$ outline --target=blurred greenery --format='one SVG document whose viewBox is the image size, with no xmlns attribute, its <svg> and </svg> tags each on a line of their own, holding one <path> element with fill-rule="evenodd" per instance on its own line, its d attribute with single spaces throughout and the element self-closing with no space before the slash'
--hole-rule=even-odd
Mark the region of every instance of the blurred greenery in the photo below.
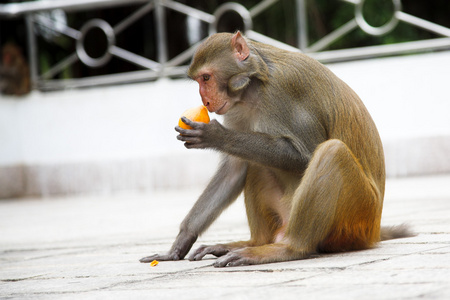
<svg viewBox="0 0 450 300">
<path fill-rule="evenodd" d="M 309 44 L 312 44 L 354 18 L 355 12 L 355 5 L 341 0 L 306 0 L 308 23 L 308 32 Z M 253 26 L 254 30 L 294 46 L 298 45 L 297 39 L 296 0 L 280 0 L 254 19 Z M 343 38 L 332 44 L 327 50 L 368 46 L 372 45 L 387 44 L 433 38 L 439 37 L 425 30 L 400 22 L 393 31 L 383 36 L 370 36 L 358 28 Z M 446 27 L 450 27 L 450 0 L 402 0 L 402 11 Z M 365 0 L 363 7 L 363 15 L 368 24 L 374 27 L 379 27 L 390 21 L 393 15 L 394 7 L 392 0 Z M 220 5 L 230 1 L 222 0 L 180 0 L 185 4 L 195 7 L 212 14 Z M 244 0 L 238 2 L 249 9 L 261 2 L 260 0 Z M 240 28 L 236 26 L 233 31 Z"/>
<path fill-rule="evenodd" d="M 307 1 L 308 9 L 308 29 L 310 41 L 312 43 L 346 23 L 354 17 L 355 5 L 342 1 L 314 0 Z M 383 44 L 388 44 L 432 38 L 436 38 L 440 36 L 416 27 L 400 22 L 392 32 L 382 36 L 372 36 L 368 35 L 358 28 L 343 38 L 330 45 L 329 50 L 358 47 Z M 435 23 L 446 27 L 450 27 L 450 2 L 447 0 L 402 0 L 402 11 L 415 16 Z M 367 23 L 374 27 L 379 27 L 387 23 L 392 18 L 394 7 L 391 0 L 365 0 L 363 8 L 363 15 Z"/>
</svg>

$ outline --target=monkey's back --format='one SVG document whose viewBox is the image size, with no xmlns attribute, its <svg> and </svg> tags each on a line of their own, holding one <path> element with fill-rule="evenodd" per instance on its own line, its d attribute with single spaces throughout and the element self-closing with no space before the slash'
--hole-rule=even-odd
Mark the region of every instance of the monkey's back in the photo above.
<svg viewBox="0 0 450 300">
<path fill-rule="evenodd" d="M 312 119 L 321 125 L 313 124 L 314 130 L 320 130 L 324 136 L 324 140 L 339 139 L 347 145 L 361 164 L 368 177 L 373 179 L 383 198 L 385 181 L 385 168 L 383 146 L 377 129 L 374 122 L 365 106 L 357 94 L 344 82 L 321 63 L 304 54 L 286 51 L 267 45 L 258 43 L 258 51 L 269 70 L 269 82 L 275 82 L 269 90 L 274 90 L 276 95 L 268 96 L 288 101 L 294 99 L 293 101 L 300 102 L 300 107 L 309 114 Z M 298 132 L 300 137 L 306 138 L 309 132 Z M 299 113 L 299 118 L 304 118 L 304 113 Z"/>
</svg>

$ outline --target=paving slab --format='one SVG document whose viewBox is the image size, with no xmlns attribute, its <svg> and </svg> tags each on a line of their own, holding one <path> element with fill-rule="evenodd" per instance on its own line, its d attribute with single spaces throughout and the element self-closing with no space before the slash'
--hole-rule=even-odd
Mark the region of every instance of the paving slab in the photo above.
<svg viewBox="0 0 450 300">
<path fill-rule="evenodd" d="M 167 251 L 177 233 L 179 224 L 202 190 L 197 189 L 160 191 L 143 194 L 95 195 L 52 198 L 32 198 L 0 201 L 0 299 L 241 299 L 450 299 L 450 173 L 437 176 L 391 179 L 387 183 L 382 225 L 410 224 L 418 235 L 414 237 L 382 242 L 374 249 L 344 253 L 321 255 L 305 260 L 262 265 L 227 268 L 213 268 L 214 257 L 210 256 L 199 262 L 180 261 L 176 262 L 161 262 L 155 267 L 139 263 L 138 258 L 155 253 Z M 198 241 L 196 245 L 248 239 L 249 235 L 242 198 L 239 198 Z"/>
</svg>

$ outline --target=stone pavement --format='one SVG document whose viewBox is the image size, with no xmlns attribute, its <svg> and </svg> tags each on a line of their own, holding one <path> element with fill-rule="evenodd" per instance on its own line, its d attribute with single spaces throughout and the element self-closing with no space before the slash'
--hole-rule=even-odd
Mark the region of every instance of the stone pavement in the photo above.
<svg viewBox="0 0 450 300">
<path fill-rule="evenodd" d="M 375 249 L 339 254 L 321 255 L 308 260 L 252 266 L 216 269 L 212 267 L 213 257 L 199 262 L 161 262 L 155 267 L 139 263 L 138 259 L 149 254 L 168 250 L 177 232 L 178 226 L 201 190 L 155 192 L 150 194 L 129 194 L 0 201 L 0 299 L 241 299 L 450 299 L 450 175 L 388 180 L 382 224 L 393 225 L 405 222 L 411 224 L 418 235 L 414 237 L 383 242 Z M 242 200 L 238 199 L 196 244 L 223 242 L 248 238 L 248 234 Z"/>
</svg>

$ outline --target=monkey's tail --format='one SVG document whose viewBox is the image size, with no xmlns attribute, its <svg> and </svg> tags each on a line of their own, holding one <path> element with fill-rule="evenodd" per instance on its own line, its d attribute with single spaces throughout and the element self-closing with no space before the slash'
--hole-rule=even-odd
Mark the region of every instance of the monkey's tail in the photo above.
<svg viewBox="0 0 450 300">
<path fill-rule="evenodd" d="M 417 234 L 413 232 L 407 224 L 400 224 L 402 225 L 392 226 L 385 226 L 381 227 L 381 229 L 380 240 L 383 241 L 393 239 L 410 237 L 418 235 Z"/>
</svg>

